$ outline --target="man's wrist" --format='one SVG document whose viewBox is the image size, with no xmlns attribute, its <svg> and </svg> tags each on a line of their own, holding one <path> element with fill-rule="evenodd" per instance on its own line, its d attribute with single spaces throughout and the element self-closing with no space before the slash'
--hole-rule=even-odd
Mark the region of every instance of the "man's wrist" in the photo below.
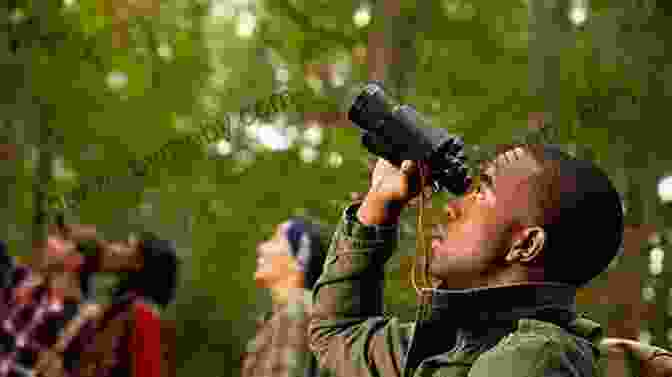
<svg viewBox="0 0 672 377">
<path fill-rule="evenodd" d="M 364 225 L 396 225 L 404 207 L 404 203 L 397 201 L 382 198 L 374 193 L 368 193 L 357 212 L 357 219 Z"/>
<path fill-rule="evenodd" d="M 395 240 L 398 238 L 398 224 L 385 225 L 379 224 L 374 224 L 368 225 L 364 224 L 358 219 L 357 214 L 358 211 L 361 206 L 361 203 L 354 203 L 347 207 L 344 212 L 343 225 L 341 229 L 341 234 L 359 242 L 375 242 Z"/>
</svg>

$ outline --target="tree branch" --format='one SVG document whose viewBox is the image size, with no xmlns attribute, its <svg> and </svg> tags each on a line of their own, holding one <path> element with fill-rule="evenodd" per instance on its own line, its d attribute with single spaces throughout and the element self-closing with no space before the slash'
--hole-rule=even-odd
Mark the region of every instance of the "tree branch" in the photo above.
<svg viewBox="0 0 672 377">
<path fill-rule="evenodd" d="M 289 0 L 276 0 L 271 3 L 274 4 L 270 7 L 280 12 L 281 12 L 297 25 L 300 26 L 303 31 L 309 33 L 317 33 L 323 36 L 327 39 L 338 42 L 348 48 L 354 47 L 359 41 L 359 40 L 348 35 L 337 31 L 313 25 L 309 16 L 301 12 L 301 11 L 291 4 Z"/>
</svg>

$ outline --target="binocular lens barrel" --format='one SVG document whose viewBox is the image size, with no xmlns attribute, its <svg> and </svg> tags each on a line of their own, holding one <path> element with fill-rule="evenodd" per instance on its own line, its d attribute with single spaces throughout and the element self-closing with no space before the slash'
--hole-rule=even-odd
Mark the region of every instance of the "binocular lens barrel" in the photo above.
<svg viewBox="0 0 672 377">
<path fill-rule="evenodd" d="M 463 146 L 461 139 L 448 133 L 446 129 L 430 127 L 427 121 L 411 106 L 401 104 L 386 93 L 381 82 L 373 81 L 366 84 L 353 102 L 348 112 L 348 119 L 362 130 L 362 144 L 372 153 L 387 160 L 398 167 L 403 160 L 424 160 L 430 162 L 433 185 L 437 191 L 443 189 L 456 193 L 463 191 L 467 182 L 462 150 Z"/>
<path fill-rule="evenodd" d="M 355 124 L 366 130 L 374 131 L 382 127 L 382 120 L 388 117 L 399 104 L 390 96 L 386 93 L 381 83 L 374 81 L 368 83 L 361 92 L 355 99 L 348 113 L 348 119 Z"/>
</svg>

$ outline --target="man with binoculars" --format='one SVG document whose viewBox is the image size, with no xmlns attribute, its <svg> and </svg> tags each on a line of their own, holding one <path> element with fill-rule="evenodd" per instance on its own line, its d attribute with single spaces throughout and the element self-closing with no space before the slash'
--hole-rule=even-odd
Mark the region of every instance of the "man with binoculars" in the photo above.
<svg viewBox="0 0 672 377">
<path fill-rule="evenodd" d="M 426 161 L 406 159 L 392 163 L 381 158 L 374 169 L 369 190 L 364 199 L 346 208 L 327 255 L 323 272 L 313 290 L 314 306 L 310 328 L 311 348 L 318 357 L 321 367 L 329 368 L 339 376 L 471 376 L 593 376 L 597 374 L 598 343 L 602 333 L 600 325 L 577 315 L 575 309 L 575 290 L 604 270 L 618 251 L 623 235 L 623 216 L 620 198 L 607 176 L 590 162 L 576 159 L 550 145 L 521 144 L 509 146 L 493 160 L 486 163 L 464 194 L 448 203 L 432 240 L 428 269 L 437 284 L 419 291 L 420 297 L 430 303 L 430 310 L 413 323 L 402 323 L 396 318 L 383 315 L 382 288 L 384 265 L 396 248 L 398 239 L 398 220 L 402 211 L 421 191 L 421 182 L 430 183 Z"/>
<path fill-rule="evenodd" d="M 599 325 L 576 315 L 574 305 L 576 289 L 604 270 L 617 252 L 622 236 L 622 211 L 619 196 L 605 175 L 589 162 L 574 159 L 550 146 L 524 145 L 506 151 L 490 164 L 479 181 L 464 195 L 445 206 L 445 218 L 432 242 L 431 275 L 440 281 L 438 288 L 425 290 L 432 300 L 430 317 L 407 325 L 382 315 L 382 291 L 383 265 L 395 248 L 398 236 L 397 222 L 402 209 L 420 192 L 418 163 L 405 160 L 400 169 L 381 159 L 375 168 L 370 189 L 364 200 L 347 208 L 332 242 L 323 273 L 314 289 L 314 318 L 311 324 L 311 345 L 322 365 L 334 370 L 340 376 L 491 376 L 591 376 L 596 374 L 597 350 L 594 343 L 601 332 Z"/>
</svg>

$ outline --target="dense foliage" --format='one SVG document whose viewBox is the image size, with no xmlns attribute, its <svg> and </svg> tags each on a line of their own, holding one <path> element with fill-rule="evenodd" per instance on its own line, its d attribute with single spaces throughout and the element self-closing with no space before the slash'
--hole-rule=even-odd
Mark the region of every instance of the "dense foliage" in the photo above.
<svg viewBox="0 0 672 377">
<path fill-rule="evenodd" d="M 47 147 L 38 138 L 44 126 L 53 129 L 54 177 L 42 188 L 55 198 L 88 182 L 105 181 L 67 213 L 71 218 L 98 224 L 113 238 L 145 228 L 176 239 L 186 263 L 177 302 L 167 313 L 178 321 L 178 375 L 235 375 L 245 342 L 253 334 L 255 317 L 269 307 L 269 298 L 252 283 L 256 243 L 272 234 L 273 226 L 293 214 L 305 214 L 333 228 L 352 192 L 366 191 L 368 154 L 360 145 L 358 130 L 333 116 L 327 127 L 315 128 L 310 114 L 338 114 L 357 85 L 370 76 L 367 54 L 375 41 L 371 32 L 380 28 L 394 51 L 388 58 L 390 88 L 406 102 L 415 105 L 432 123 L 464 136 L 468 144 L 487 149 L 525 133 L 529 112 L 553 109 L 554 141 L 567 144 L 570 150 L 593 157 L 611 173 L 626 201 L 630 224 L 661 224 L 665 215 L 654 190 L 658 178 L 666 174 L 672 157 L 665 120 L 669 80 L 669 11 L 661 1 L 592 1 L 585 24 L 573 26 L 563 13 L 542 21 L 529 9 L 534 0 L 445 0 L 439 1 L 379 0 L 375 6 L 360 0 L 319 1 L 297 0 L 224 1 L 220 0 L 96 0 L 42 1 L 16 0 L 0 4 L 0 59 L 3 89 L 0 95 L 0 135 L 3 143 L 16 145 L 19 159 L 3 161 L 6 229 L 0 231 L 18 251 L 30 237 L 37 152 Z M 415 237 L 414 212 L 410 210 L 403 222 L 402 250 L 388 266 L 388 309 L 411 318 L 415 295 L 407 280 L 409 255 L 414 253 Z M 128 174 L 135 161 L 145 161 L 174 140 L 197 139 L 208 125 L 225 120 L 229 127 L 224 143 L 171 143 L 170 158 L 153 158 L 145 175 Z M 265 99 L 282 92 L 299 93 L 282 112 L 256 109 Z M 264 134 L 285 135 L 285 146 L 268 147 Z M 645 280 L 641 259 L 622 259 Z M 590 307 L 604 320 L 624 314 Z M 378 7 L 398 5 L 397 17 L 385 16 Z M 574 1 L 547 1 L 566 11 Z"/>
</svg>

